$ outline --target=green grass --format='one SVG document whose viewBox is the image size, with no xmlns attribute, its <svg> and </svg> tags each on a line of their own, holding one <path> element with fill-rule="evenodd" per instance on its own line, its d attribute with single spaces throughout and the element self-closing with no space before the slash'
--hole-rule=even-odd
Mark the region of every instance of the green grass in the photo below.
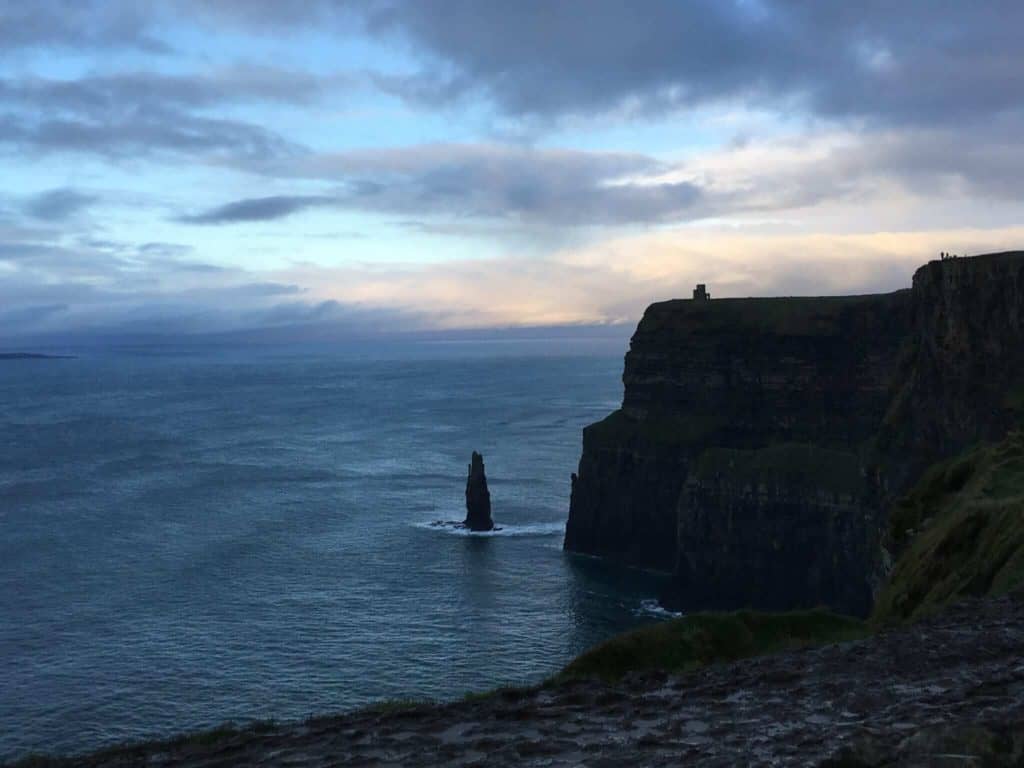
<svg viewBox="0 0 1024 768">
<path fill-rule="evenodd" d="M 935 611 L 962 597 L 1001 594 L 1024 584 L 1024 434 L 1015 431 L 999 444 L 979 446 L 960 456 L 932 467 L 892 512 L 890 537 L 900 553 L 888 583 L 877 599 L 872 622 L 880 625 L 911 620 Z"/>
<path fill-rule="evenodd" d="M 838 333 L 850 312 L 867 310 L 888 311 L 906 300 L 906 290 L 890 294 L 850 296 L 713 299 L 708 302 L 696 302 L 685 300 L 674 300 L 652 304 L 645 313 L 638 328 L 639 333 L 652 333 L 669 329 L 694 335 L 747 333 L 798 336 L 832 336 Z"/>
<path fill-rule="evenodd" d="M 673 413 L 652 411 L 644 420 L 632 419 L 620 410 L 616 410 L 601 421 L 588 426 L 584 431 L 584 443 L 589 446 L 607 446 L 616 448 L 633 440 L 638 440 L 648 443 L 667 445 L 688 445 L 701 443 L 728 422 L 722 413 L 701 413 L 684 419 Z"/>
<path fill-rule="evenodd" d="M 613 681 L 628 673 L 649 671 L 684 672 L 715 663 L 732 661 L 753 656 L 812 646 L 858 639 L 869 634 L 866 626 L 859 620 L 821 610 L 811 610 L 775 614 L 745 611 L 730 613 L 701 613 L 640 628 L 613 638 L 580 655 L 562 671 L 557 680 L 592 677 Z"/>
</svg>

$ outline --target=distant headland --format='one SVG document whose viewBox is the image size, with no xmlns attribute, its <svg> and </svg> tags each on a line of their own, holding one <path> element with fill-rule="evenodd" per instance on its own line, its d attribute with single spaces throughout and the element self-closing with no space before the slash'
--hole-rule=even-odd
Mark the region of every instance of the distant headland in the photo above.
<svg viewBox="0 0 1024 768">
<path fill-rule="evenodd" d="M 56 355 L 40 353 L 22 352 L 0 352 L 0 360 L 41 360 L 64 359 L 74 359 L 75 356 L 69 355 Z"/>
</svg>

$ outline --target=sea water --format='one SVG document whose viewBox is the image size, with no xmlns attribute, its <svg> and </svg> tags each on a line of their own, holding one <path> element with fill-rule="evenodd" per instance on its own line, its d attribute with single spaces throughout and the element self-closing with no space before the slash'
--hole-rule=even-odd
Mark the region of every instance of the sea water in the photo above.
<svg viewBox="0 0 1024 768">
<path fill-rule="evenodd" d="M 288 720 L 358 707 L 387 697 L 447 699 L 499 685 L 539 682 L 588 646 L 646 620 L 659 586 L 656 577 L 561 551 L 572 473 L 579 459 L 582 427 L 604 416 L 621 402 L 621 347 L 564 353 L 491 344 L 424 344 L 389 352 L 352 350 L 87 354 L 71 360 L 0 361 L 0 760 L 36 751 L 77 752 L 127 740 L 159 737 L 229 721 Z M 463 518 L 466 466 L 473 449 L 484 453 L 497 532 L 478 536 L 430 523 Z"/>
</svg>

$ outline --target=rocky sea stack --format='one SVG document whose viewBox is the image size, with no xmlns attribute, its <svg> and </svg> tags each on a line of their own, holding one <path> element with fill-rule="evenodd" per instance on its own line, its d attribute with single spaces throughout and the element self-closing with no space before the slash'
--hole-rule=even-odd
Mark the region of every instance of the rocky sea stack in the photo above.
<svg viewBox="0 0 1024 768">
<path fill-rule="evenodd" d="M 483 459 L 482 455 L 474 451 L 469 466 L 466 489 L 466 499 L 467 515 L 463 525 L 473 531 L 489 531 L 495 528 L 491 514 L 490 494 L 488 489 Z"/>
</svg>

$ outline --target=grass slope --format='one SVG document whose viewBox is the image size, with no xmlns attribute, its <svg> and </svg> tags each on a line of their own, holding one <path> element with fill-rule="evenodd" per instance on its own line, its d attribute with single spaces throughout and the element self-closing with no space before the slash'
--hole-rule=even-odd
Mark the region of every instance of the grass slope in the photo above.
<svg viewBox="0 0 1024 768">
<path fill-rule="evenodd" d="M 998 444 L 981 446 L 931 468 L 912 491 L 898 503 L 891 516 L 891 538 L 900 554 L 887 585 L 877 599 L 872 622 L 886 624 L 914 619 L 935 611 L 960 597 L 1002 594 L 1024 584 L 1024 433 L 1014 432 Z"/>
<path fill-rule="evenodd" d="M 649 671 L 683 672 L 718 662 L 727 662 L 761 654 L 857 639 L 868 634 L 866 626 L 859 620 L 821 610 L 811 610 L 776 614 L 745 611 L 729 613 L 700 613 L 640 628 L 613 638 L 584 653 L 568 665 L 559 676 L 561 680 L 594 676 L 609 680 L 615 680 L 630 672 Z"/>
</svg>

